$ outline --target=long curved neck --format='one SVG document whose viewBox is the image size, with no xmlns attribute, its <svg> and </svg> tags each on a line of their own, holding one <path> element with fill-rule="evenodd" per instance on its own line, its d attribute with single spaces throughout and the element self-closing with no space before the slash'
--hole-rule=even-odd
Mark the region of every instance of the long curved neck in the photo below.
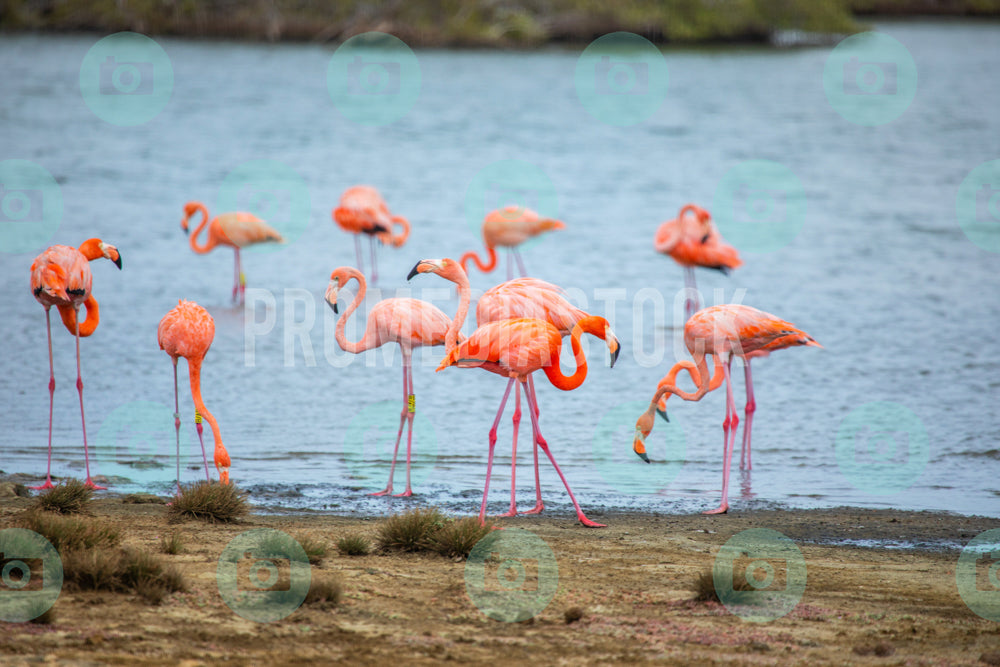
<svg viewBox="0 0 1000 667">
<path fill-rule="evenodd" d="M 355 278 L 359 284 L 358 293 L 336 325 L 335 336 L 337 342 L 343 350 L 350 353 L 357 354 L 365 351 L 372 346 L 368 336 L 373 335 L 366 326 L 365 333 L 361 340 L 354 342 L 348 341 L 346 335 L 346 324 L 349 317 L 356 311 L 366 294 L 366 282 L 362 273 L 352 269 L 349 273 L 348 279 Z"/>
<path fill-rule="evenodd" d="M 198 414 L 208 421 L 213 434 L 215 446 L 214 462 L 220 473 L 220 481 L 228 484 L 228 469 L 230 465 L 230 458 L 223 444 L 219 427 L 214 415 L 208 410 L 203 401 L 200 388 L 200 376 L 201 358 L 188 359 L 191 394 Z"/>
<path fill-rule="evenodd" d="M 463 269 L 468 273 L 468 264 L 471 260 L 481 272 L 487 273 L 493 271 L 497 264 L 497 254 L 495 248 L 490 245 L 486 245 L 486 249 L 488 254 L 488 262 L 484 263 L 479 258 L 475 251 L 470 251 L 463 254 L 459 261 Z"/>
<path fill-rule="evenodd" d="M 723 372 L 723 362 L 717 355 L 713 355 L 713 359 L 715 368 L 714 373 L 710 375 L 705 357 L 704 353 L 694 355 L 695 362 L 683 360 L 674 365 L 658 385 L 647 413 L 652 414 L 663 396 L 669 394 L 676 395 L 687 401 L 698 401 L 706 394 L 718 388 L 724 379 Z M 693 394 L 679 389 L 675 384 L 677 375 L 682 370 L 687 370 L 693 382 L 697 385 L 697 389 Z"/>
<path fill-rule="evenodd" d="M 391 244 L 397 247 L 403 245 L 408 238 L 410 231 L 410 224 L 408 220 L 401 216 L 392 216 L 392 223 L 393 227 L 399 226 L 403 230 L 398 234 L 391 235 Z"/>
<path fill-rule="evenodd" d="M 199 245 L 196 239 L 209 222 L 209 217 L 207 209 L 203 204 L 197 202 L 195 214 L 200 213 L 202 217 L 201 221 L 195 229 L 189 234 L 189 242 L 193 251 L 200 254 L 208 253 L 216 244 L 211 236 L 208 236 L 204 245 Z"/>
<path fill-rule="evenodd" d="M 80 322 L 79 327 L 79 335 L 82 337 L 87 337 L 94 333 L 99 323 L 99 308 L 98 303 L 92 295 L 88 295 L 87 299 L 82 303 L 86 310 L 86 316 L 84 321 Z M 64 325 L 70 333 L 75 335 L 78 317 L 77 311 L 74 307 L 65 305 L 59 305 L 58 309 Z"/>
<path fill-rule="evenodd" d="M 548 365 L 544 367 L 544 371 L 550 382 L 556 387 L 562 390 L 567 391 L 575 389 L 582 384 L 587 374 L 587 365 L 580 341 L 582 334 L 596 324 L 594 320 L 603 319 L 595 317 L 587 317 L 579 321 L 574 327 L 570 335 L 571 345 L 576 365 L 576 369 L 572 375 L 566 377 L 561 371 L 559 359 L 560 347 L 556 348 L 551 357 Z"/>
<path fill-rule="evenodd" d="M 457 311 L 446 333 L 445 348 L 446 354 L 456 347 L 460 330 L 463 325 L 469 310 L 471 298 L 471 292 L 469 283 L 467 278 L 463 275 L 460 281 L 456 281 L 457 288 L 459 293 L 460 301 Z"/>
</svg>

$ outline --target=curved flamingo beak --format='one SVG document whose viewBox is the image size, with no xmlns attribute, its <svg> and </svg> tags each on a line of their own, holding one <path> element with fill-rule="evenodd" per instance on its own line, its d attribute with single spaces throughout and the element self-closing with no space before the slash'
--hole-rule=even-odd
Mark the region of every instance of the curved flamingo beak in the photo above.
<svg viewBox="0 0 1000 667">
<path fill-rule="evenodd" d="M 411 270 L 407 277 L 407 281 L 419 273 L 435 272 L 436 269 L 443 269 L 443 264 L 441 259 L 426 259 L 418 261 Z"/>
<path fill-rule="evenodd" d="M 339 314 L 337 303 L 337 299 L 339 291 L 339 287 L 335 281 L 331 281 L 328 286 L 325 292 L 325 299 L 328 304 L 331 307 L 335 314 Z"/>
<path fill-rule="evenodd" d="M 634 435 L 633 448 L 634 452 L 643 460 L 647 463 L 651 463 L 651 462 L 646 452 L 644 441 L 644 436 L 641 430 L 637 428 Z"/>
</svg>

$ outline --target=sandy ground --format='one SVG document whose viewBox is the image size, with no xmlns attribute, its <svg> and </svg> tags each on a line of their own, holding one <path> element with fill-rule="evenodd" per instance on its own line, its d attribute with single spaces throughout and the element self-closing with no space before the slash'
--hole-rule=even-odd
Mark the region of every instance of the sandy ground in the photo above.
<svg viewBox="0 0 1000 667">
<path fill-rule="evenodd" d="M 958 550 L 873 549 L 842 545 L 844 540 L 948 541 L 960 546 L 984 530 L 1000 527 L 1000 520 L 931 513 L 857 510 L 775 511 L 708 516 L 590 515 L 610 525 L 603 529 L 586 529 L 567 516 L 522 517 L 495 521 L 498 526 L 531 530 L 552 549 L 558 568 L 558 586 L 550 603 L 530 621 L 502 622 L 487 617 L 466 593 L 465 562 L 425 553 L 341 557 L 334 548 L 337 538 L 347 534 L 374 536 L 379 519 L 317 515 L 253 515 L 236 525 L 167 524 L 164 505 L 131 505 L 109 497 L 95 502 L 95 515 L 124 529 L 124 543 L 159 552 L 160 537 L 177 530 L 186 540 L 186 552 L 161 558 L 181 568 L 190 591 L 172 594 L 159 606 L 151 606 L 132 594 L 63 592 L 55 606 L 54 624 L 0 623 L 0 664 L 196 664 L 220 662 L 237 665 L 326 663 L 359 665 L 465 663 L 518 664 L 629 664 L 648 661 L 667 664 L 952 665 L 1000 664 L 1000 624 L 976 616 L 958 595 L 955 579 Z M 215 575 L 220 554 L 231 539 L 253 528 L 271 528 L 328 542 L 331 554 L 312 570 L 312 577 L 336 577 L 343 585 L 344 600 L 332 610 L 302 606 L 282 620 L 261 624 L 236 615 L 221 599 Z M 788 536 L 800 549 L 807 573 L 805 592 L 791 613 L 770 622 L 749 622 L 717 602 L 692 602 L 692 581 L 710 569 L 721 548 L 736 532 L 767 527 Z M 22 498 L 0 499 L 0 527 L 7 527 L 30 501 Z M 567 624 L 566 610 L 581 607 L 583 619 Z"/>
</svg>

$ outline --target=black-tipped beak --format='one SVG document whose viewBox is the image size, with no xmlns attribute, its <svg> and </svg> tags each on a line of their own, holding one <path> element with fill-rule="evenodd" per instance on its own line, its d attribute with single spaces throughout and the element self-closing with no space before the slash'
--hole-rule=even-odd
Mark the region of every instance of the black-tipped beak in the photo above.
<svg viewBox="0 0 1000 667">
<path fill-rule="evenodd" d="M 637 453 L 637 454 L 641 459 L 647 463 L 651 463 L 651 462 L 648 456 L 645 452 L 641 453 Z"/>
<path fill-rule="evenodd" d="M 182 229 L 186 236 L 189 235 L 189 229 L 185 227 L 182 227 Z"/>
<path fill-rule="evenodd" d="M 121 270 L 122 268 L 122 261 L 120 251 L 117 259 L 112 262 L 119 268 L 117 269 Z"/>
<path fill-rule="evenodd" d="M 411 270 L 407 276 L 407 277 L 408 282 L 413 277 L 419 273 L 418 268 L 421 262 L 417 262 Z"/>
<path fill-rule="evenodd" d="M 613 368 L 619 356 L 621 348 L 619 344 L 614 351 L 612 355 L 610 367 Z"/>
<path fill-rule="evenodd" d="M 666 411 L 661 409 L 657 408 L 656 412 L 660 416 L 667 422 L 669 423 L 670 420 Z"/>
<path fill-rule="evenodd" d="M 331 304 L 330 304 L 332 309 L 335 314 L 339 314 L 338 304 L 335 302 Z"/>
</svg>

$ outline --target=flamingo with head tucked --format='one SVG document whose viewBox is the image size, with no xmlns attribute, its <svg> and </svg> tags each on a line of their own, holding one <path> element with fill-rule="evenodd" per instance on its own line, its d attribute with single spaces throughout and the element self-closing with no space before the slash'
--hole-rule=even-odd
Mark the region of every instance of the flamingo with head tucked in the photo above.
<svg viewBox="0 0 1000 667">
<path fill-rule="evenodd" d="M 725 513 L 728 509 L 728 491 L 729 473 L 736 432 L 739 423 L 734 402 L 730 371 L 732 358 L 736 356 L 743 359 L 747 370 L 748 416 L 744 432 L 744 444 L 749 458 L 749 429 L 753 409 L 752 386 L 749 381 L 749 359 L 754 356 L 765 356 L 775 350 L 796 346 L 823 347 L 805 332 L 792 324 L 765 312 L 743 305 L 729 304 L 702 309 L 694 314 L 685 325 L 685 343 L 695 362 L 684 360 L 677 363 L 660 382 L 648 408 L 637 420 L 633 449 L 644 460 L 649 462 L 645 446 L 645 439 L 653 429 L 655 412 L 659 411 L 666 420 L 665 402 L 671 393 L 689 401 L 697 401 L 720 385 L 725 379 L 727 397 L 725 418 L 723 423 L 724 440 L 722 499 L 718 508 L 704 513 L 709 514 Z M 676 377 L 681 370 L 686 370 L 698 389 L 693 393 L 686 392 L 676 387 Z M 705 355 L 713 355 L 715 371 L 710 377 Z"/>
<path fill-rule="evenodd" d="M 201 221 L 189 236 L 189 242 L 193 251 L 199 254 L 206 254 L 219 245 L 231 246 L 234 250 L 234 283 L 232 295 L 233 302 L 243 303 L 245 290 L 246 280 L 241 268 L 240 249 L 256 244 L 268 242 L 285 243 L 284 239 L 279 232 L 251 213 L 241 212 L 222 213 L 210 221 L 206 206 L 199 202 L 188 202 L 184 207 L 184 216 L 181 222 L 181 227 L 185 233 L 189 234 L 189 220 L 199 212 L 202 217 Z M 208 226 L 206 243 L 200 245 L 197 240 L 206 225 Z"/>
<path fill-rule="evenodd" d="M 399 344 L 403 359 L 403 403 L 388 483 L 385 489 L 372 495 L 392 495 L 394 470 L 404 422 L 407 426 L 407 453 L 406 490 L 397 496 L 413 496 L 410 479 L 413 422 L 416 410 L 411 365 L 412 350 L 417 347 L 443 345 L 449 350 L 466 339 L 460 329 L 467 313 L 471 294 L 467 277 L 459 264 L 448 258 L 419 261 L 409 275 L 433 270 L 457 285 L 461 302 L 454 318 L 450 320 L 439 308 L 425 301 L 409 298 L 392 298 L 379 301 L 369 312 L 364 335 L 361 340 L 353 342 L 346 339 L 346 322 L 363 300 L 366 292 L 366 282 L 362 272 L 350 267 L 339 267 L 332 272 L 324 298 L 334 311 L 338 312 L 337 299 L 339 292 L 352 278 L 359 282 L 358 293 L 336 325 L 336 340 L 344 351 L 356 354 L 390 343 Z"/>
<path fill-rule="evenodd" d="M 372 283 L 377 282 L 378 276 L 374 241 L 400 248 L 407 240 L 410 232 L 410 223 L 406 218 L 391 213 L 385 201 L 376 188 L 365 185 L 349 187 L 342 195 L 338 207 L 332 211 L 333 220 L 345 231 L 354 234 L 357 264 L 359 269 L 363 268 L 361 253 L 361 234 L 368 235 L 370 243 L 371 278 Z M 394 234 L 393 227 L 401 227 L 401 232 Z"/>
<path fill-rule="evenodd" d="M 723 240 L 707 211 L 699 206 L 692 204 L 688 204 L 681 208 L 676 218 L 662 223 L 657 230 L 654 240 L 655 251 L 668 255 L 684 268 L 686 293 L 685 304 L 685 320 L 701 307 L 698 301 L 694 267 L 702 267 L 718 270 L 725 274 L 742 265 L 738 252 Z"/>
<path fill-rule="evenodd" d="M 551 230 L 565 229 L 565 225 L 562 221 L 542 217 L 533 210 L 518 206 L 510 205 L 490 212 L 485 218 L 482 227 L 482 234 L 488 258 L 484 261 L 473 251 L 466 252 L 459 258 L 463 268 L 468 272 L 470 260 L 481 272 L 488 273 L 496 268 L 497 260 L 496 247 L 508 247 L 511 256 L 517 263 L 522 277 L 527 275 L 517 247 L 529 239 Z M 507 279 L 513 278 L 513 270 L 510 257 L 508 260 Z"/>
<path fill-rule="evenodd" d="M 110 259 L 120 270 L 123 263 L 118 249 L 96 238 L 91 238 L 84 242 L 78 249 L 63 245 L 53 245 L 36 257 L 31 266 L 31 289 L 34 296 L 45 308 L 50 372 L 49 390 L 50 398 L 47 475 L 45 483 L 35 489 L 52 489 L 51 470 L 53 406 L 55 385 L 50 318 L 50 308 L 56 305 L 65 327 L 76 337 L 77 382 L 85 455 L 86 477 L 85 485 L 95 489 L 105 489 L 92 481 L 89 468 L 89 457 L 83 401 L 83 386 L 80 358 L 80 338 L 90 336 L 96 329 L 99 323 L 99 309 L 97 301 L 92 295 L 92 275 L 89 262 L 99 258 Z M 78 318 L 80 305 L 84 306 L 87 312 L 85 320 L 81 323 Z"/>
</svg>

